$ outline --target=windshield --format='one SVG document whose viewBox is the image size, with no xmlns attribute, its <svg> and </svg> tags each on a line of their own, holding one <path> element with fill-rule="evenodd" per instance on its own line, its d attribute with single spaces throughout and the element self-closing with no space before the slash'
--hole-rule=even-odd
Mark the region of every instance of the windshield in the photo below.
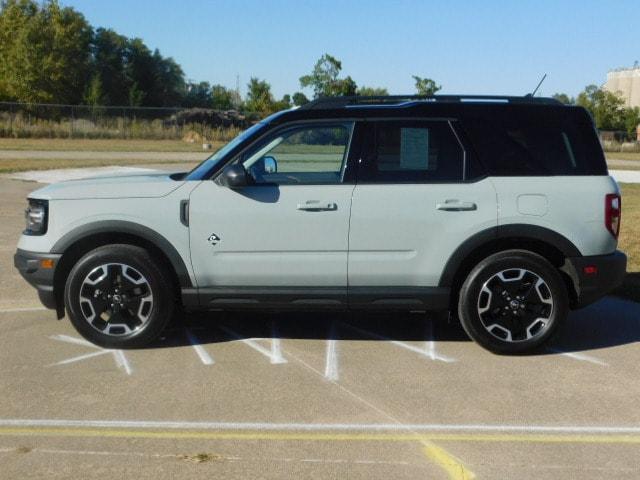
<svg viewBox="0 0 640 480">
<path fill-rule="evenodd" d="M 204 174 L 205 174 L 218 164 L 227 154 L 255 133 L 262 129 L 266 124 L 263 122 L 259 122 L 244 131 L 216 152 L 206 159 L 187 174 L 186 179 L 189 180 L 201 180 Z"/>
</svg>

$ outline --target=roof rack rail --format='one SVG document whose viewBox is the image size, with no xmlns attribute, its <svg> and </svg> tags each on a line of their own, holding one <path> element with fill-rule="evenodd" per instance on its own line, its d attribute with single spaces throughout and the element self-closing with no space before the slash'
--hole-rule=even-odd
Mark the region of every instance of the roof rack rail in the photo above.
<svg viewBox="0 0 640 480">
<path fill-rule="evenodd" d="M 419 103 L 493 103 L 562 105 L 563 104 L 556 99 L 545 97 L 534 97 L 530 95 L 520 96 L 478 95 L 435 95 L 431 96 L 415 95 L 364 96 L 357 96 L 350 96 L 325 97 L 314 100 L 299 108 L 306 109 L 323 109 L 362 106 L 369 106 L 373 107 L 382 106 L 407 106 Z"/>
</svg>

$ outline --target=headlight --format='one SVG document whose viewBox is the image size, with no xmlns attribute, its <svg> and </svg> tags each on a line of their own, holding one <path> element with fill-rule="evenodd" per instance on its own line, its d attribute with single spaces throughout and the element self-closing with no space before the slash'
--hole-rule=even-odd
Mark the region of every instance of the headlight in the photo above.
<svg viewBox="0 0 640 480">
<path fill-rule="evenodd" d="M 28 199 L 29 205 L 25 212 L 26 229 L 23 233 L 27 235 L 43 235 L 47 232 L 48 216 L 48 201 L 44 200 Z"/>
</svg>

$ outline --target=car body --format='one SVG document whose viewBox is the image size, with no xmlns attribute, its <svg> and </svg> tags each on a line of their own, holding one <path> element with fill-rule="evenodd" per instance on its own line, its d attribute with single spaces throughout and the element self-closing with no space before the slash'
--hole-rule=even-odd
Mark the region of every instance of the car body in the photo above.
<svg viewBox="0 0 640 480">
<path fill-rule="evenodd" d="M 24 231 L 14 261 L 25 278 L 37 288 L 43 304 L 63 315 L 66 307 L 76 328 L 98 314 L 84 293 L 115 264 L 132 289 L 139 277 L 146 278 L 144 261 L 127 274 L 126 257 L 114 251 L 92 281 L 88 269 L 80 285 L 70 285 L 75 266 L 97 249 L 117 245 L 136 246 L 159 268 L 169 292 L 155 292 L 150 298 L 168 295 L 176 305 L 189 309 L 378 309 L 424 311 L 451 311 L 460 316 L 466 331 L 488 349 L 507 352 L 527 350 L 545 342 L 569 308 L 579 308 L 596 300 L 622 282 L 627 258 L 616 250 L 621 201 L 617 185 L 608 172 L 592 120 L 584 109 L 534 97 L 365 97 L 326 99 L 273 115 L 255 125 L 189 173 L 160 173 L 75 180 L 49 185 L 30 194 L 29 219 L 43 222 L 44 228 Z M 509 328 L 482 320 L 484 343 L 465 319 L 475 307 L 476 321 L 494 307 L 499 282 L 504 284 L 505 309 L 516 315 L 534 304 L 517 304 L 515 284 L 525 283 L 537 298 L 539 315 L 549 316 L 520 330 L 518 342 Z M 112 346 L 142 345 L 136 333 L 148 320 L 103 337 L 99 328 L 80 330 L 93 341 Z M 475 297 L 462 306 L 462 295 L 482 261 L 507 252 L 505 268 L 489 277 L 485 265 Z M 112 298 L 116 290 L 98 289 L 96 296 Z M 531 269 L 517 267 L 523 254 L 530 263 Z M 151 299 L 143 310 L 160 314 Z M 67 297 L 74 287 L 85 300 Z M 120 315 L 128 315 L 125 304 L 120 305 Z M 101 327 L 111 322 L 108 312 Z"/>
</svg>

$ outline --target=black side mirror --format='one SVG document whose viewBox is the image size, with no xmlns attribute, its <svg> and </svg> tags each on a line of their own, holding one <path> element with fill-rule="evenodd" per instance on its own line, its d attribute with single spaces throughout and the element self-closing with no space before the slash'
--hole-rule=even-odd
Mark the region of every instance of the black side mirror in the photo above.
<svg viewBox="0 0 640 480">
<path fill-rule="evenodd" d="M 239 188 L 247 186 L 249 183 L 248 176 L 246 170 L 243 165 L 239 164 L 233 164 L 225 167 L 220 176 L 220 184 L 227 187 L 232 188 Z"/>
</svg>

